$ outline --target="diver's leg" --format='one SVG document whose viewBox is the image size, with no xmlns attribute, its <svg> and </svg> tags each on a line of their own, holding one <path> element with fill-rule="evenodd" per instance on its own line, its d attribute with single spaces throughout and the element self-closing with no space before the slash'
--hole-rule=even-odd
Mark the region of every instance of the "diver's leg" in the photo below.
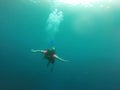
<svg viewBox="0 0 120 90">
<path fill-rule="evenodd" d="M 54 67 L 55 59 L 52 59 L 51 62 L 52 64 L 51 69 L 51 73 L 53 71 Z"/>
<path fill-rule="evenodd" d="M 50 66 L 50 60 L 47 64 L 47 67 Z"/>
<path fill-rule="evenodd" d="M 54 67 L 54 63 L 52 63 L 51 72 L 53 72 Z"/>
</svg>

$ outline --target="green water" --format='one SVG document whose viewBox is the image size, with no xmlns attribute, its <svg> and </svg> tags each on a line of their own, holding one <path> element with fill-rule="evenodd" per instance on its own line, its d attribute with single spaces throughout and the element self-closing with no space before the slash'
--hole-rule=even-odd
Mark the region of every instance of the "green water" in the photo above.
<svg viewBox="0 0 120 90">
<path fill-rule="evenodd" d="M 30 49 L 45 49 L 51 47 L 51 45 L 48 41 L 50 36 L 46 30 L 47 23 L 46 23 L 50 13 L 54 11 L 54 7 L 51 7 L 51 3 L 47 2 L 43 2 L 39 4 L 35 4 L 27 0 L 23 0 L 19 1 L 15 0 L 1 0 L 0 3 L 0 90 L 69 90 L 113 90 L 120 90 L 119 82 L 120 84 L 120 54 L 120 9 L 119 5 L 114 4 L 109 8 L 100 8 L 97 6 L 92 8 L 79 6 L 80 7 L 74 6 L 65 6 L 65 5 L 57 7 L 59 11 L 63 11 L 63 21 L 60 23 L 58 32 L 54 35 L 54 46 L 56 47 L 56 51 L 59 56 L 65 59 L 71 61 L 67 63 L 61 63 L 63 62 L 56 61 L 53 72 L 51 73 L 49 68 L 46 67 L 47 61 L 42 59 L 42 54 L 35 54 L 31 53 Z"/>
</svg>

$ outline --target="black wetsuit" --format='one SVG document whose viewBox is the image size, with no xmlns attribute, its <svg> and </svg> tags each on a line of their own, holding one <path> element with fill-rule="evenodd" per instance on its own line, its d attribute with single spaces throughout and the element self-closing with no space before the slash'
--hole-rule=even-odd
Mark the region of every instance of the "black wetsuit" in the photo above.
<svg viewBox="0 0 120 90">
<path fill-rule="evenodd" d="M 53 49 L 48 49 L 44 56 L 49 62 L 50 63 L 52 63 L 52 65 L 55 61 L 55 56 L 54 58 L 55 50 Z"/>
</svg>

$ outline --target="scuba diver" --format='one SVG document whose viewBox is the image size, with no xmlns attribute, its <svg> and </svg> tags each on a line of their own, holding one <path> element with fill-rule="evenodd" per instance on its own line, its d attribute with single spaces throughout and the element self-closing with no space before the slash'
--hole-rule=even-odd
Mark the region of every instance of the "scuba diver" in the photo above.
<svg viewBox="0 0 120 90">
<path fill-rule="evenodd" d="M 31 51 L 35 53 L 38 53 L 36 52 L 41 53 L 45 56 L 43 57 L 48 60 L 47 68 L 51 63 L 53 65 L 55 62 L 55 60 L 60 60 L 58 61 L 66 62 L 66 60 L 64 60 L 56 55 L 55 48 L 53 46 L 52 48 L 45 50 L 36 50 L 32 49 Z M 51 70 L 52 72 L 53 67 Z"/>
</svg>

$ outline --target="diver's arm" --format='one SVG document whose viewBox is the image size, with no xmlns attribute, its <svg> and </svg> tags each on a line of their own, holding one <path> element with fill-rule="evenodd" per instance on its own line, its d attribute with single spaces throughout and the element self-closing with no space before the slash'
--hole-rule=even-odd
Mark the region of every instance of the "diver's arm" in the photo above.
<svg viewBox="0 0 120 90">
<path fill-rule="evenodd" d="M 53 56 L 58 60 L 63 62 L 67 62 L 68 61 L 61 58 L 56 55 Z"/>
<path fill-rule="evenodd" d="M 37 53 L 36 52 L 40 53 L 44 53 L 46 51 L 42 50 L 37 50 L 31 49 L 31 52 Z"/>
</svg>

